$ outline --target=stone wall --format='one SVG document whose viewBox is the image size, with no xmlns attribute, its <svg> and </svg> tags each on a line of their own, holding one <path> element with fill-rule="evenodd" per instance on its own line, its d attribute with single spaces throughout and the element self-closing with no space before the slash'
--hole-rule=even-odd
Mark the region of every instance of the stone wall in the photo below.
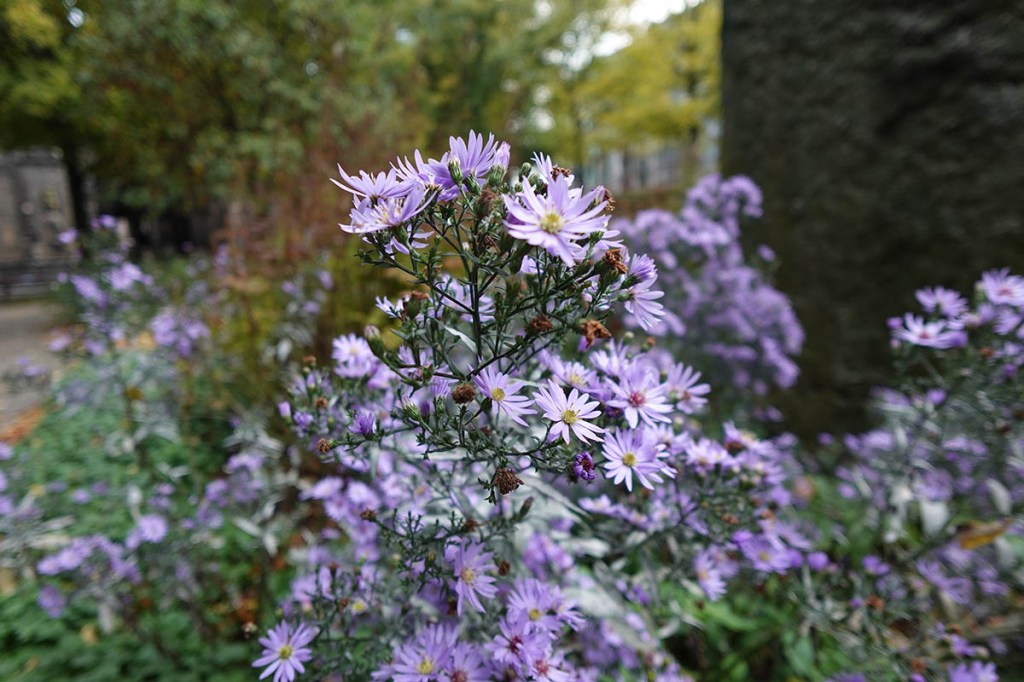
<svg viewBox="0 0 1024 682">
<path fill-rule="evenodd" d="M 43 264 L 48 265 L 68 261 L 73 251 L 58 241 L 57 234 L 70 228 L 71 207 L 66 178 L 60 158 L 56 152 L 42 151 L 0 153 L 0 265 L 11 267 Z"/>
</svg>

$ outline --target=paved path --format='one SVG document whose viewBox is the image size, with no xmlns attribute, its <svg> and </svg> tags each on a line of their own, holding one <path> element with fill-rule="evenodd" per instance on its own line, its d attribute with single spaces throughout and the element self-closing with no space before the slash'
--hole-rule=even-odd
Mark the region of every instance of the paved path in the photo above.
<svg viewBox="0 0 1024 682">
<path fill-rule="evenodd" d="M 19 358 L 26 358 L 34 365 L 44 365 L 53 370 L 57 370 L 59 365 L 57 357 L 49 352 L 47 334 L 53 323 L 56 308 L 48 302 L 31 301 L 0 304 L 0 377 L 10 372 L 20 372 Z M 18 414 L 38 403 L 43 396 L 39 390 L 19 390 L 13 393 L 7 382 L 0 381 L 0 429 L 14 420 Z"/>
</svg>

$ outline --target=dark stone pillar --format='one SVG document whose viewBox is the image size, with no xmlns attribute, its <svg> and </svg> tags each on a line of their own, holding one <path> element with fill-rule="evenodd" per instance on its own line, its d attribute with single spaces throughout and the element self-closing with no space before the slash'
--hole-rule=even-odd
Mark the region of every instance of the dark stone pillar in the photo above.
<svg viewBox="0 0 1024 682">
<path fill-rule="evenodd" d="M 748 174 L 765 190 L 765 220 L 745 237 L 752 243 L 770 243 L 782 260 L 778 283 L 792 298 L 808 333 L 801 383 L 782 405 L 791 426 L 803 434 L 862 427 L 862 405 L 870 387 L 890 381 L 886 318 L 912 308 L 915 289 L 936 283 L 967 291 L 982 270 L 1006 265 L 1024 273 L 1024 3 L 1017 0 L 868 0 L 725 0 L 723 35 L 723 172 Z"/>
</svg>

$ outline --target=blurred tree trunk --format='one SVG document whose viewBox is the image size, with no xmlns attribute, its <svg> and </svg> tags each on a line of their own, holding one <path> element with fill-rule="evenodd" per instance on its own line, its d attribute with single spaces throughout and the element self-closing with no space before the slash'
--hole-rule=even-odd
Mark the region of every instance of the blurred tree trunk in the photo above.
<svg viewBox="0 0 1024 682">
<path fill-rule="evenodd" d="M 870 387 L 888 382 L 891 363 L 885 318 L 914 308 L 913 292 L 924 285 L 941 284 L 966 292 L 983 269 L 1007 266 L 1024 272 L 1024 3 L 1014 0 L 964 0 L 956 2 L 865 0 L 725 0 L 723 30 L 723 172 L 748 174 L 764 189 L 766 219 L 745 238 L 770 244 L 780 256 L 779 286 L 791 296 L 808 333 L 800 385 L 783 407 L 791 426 L 804 435 L 863 427 L 863 404 Z"/>
<path fill-rule="evenodd" d="M 86 231 L 90 228 L 87 207 L 86 177 L 81 158 L 79 145 L 74 140 L 65 140 L 61 146 L 62 158 L 66 173 L 74 226 L 77 230 Z"/>
</svg>

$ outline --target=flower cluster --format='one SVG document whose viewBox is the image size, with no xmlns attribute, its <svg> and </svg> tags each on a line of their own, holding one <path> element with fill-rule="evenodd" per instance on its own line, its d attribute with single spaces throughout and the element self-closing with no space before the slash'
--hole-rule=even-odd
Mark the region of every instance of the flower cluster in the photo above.
<svg viewBox="0 0 1024 682">
<path fill-rule="evenodd" d="M 629 247 L 649 253 L 652 258 L 642 256 L 629 266 L 634 270 L 661 268 L 660 283 L 671 302 L 659 323 L 651 330 L 681 354 L 699 363 L 717 385 L 739 389 L 747 399 L 764 394 L 773 387 L 787 388 L 793 385 L 799 372 L 794 360 L 803 346 L 803 332 L 787 297 L 771 286 L 763 271 L 746 260 L 739 240 L 741 219 L 761 216 L 761 192 L 747 177 L 709 175 L 700 180 L 690 191 L 679 215 L 661 210 L 643 210 L 633 220 L 619 219 L 613 224 Z M 771 248 L 761 246 L 757 258 L 766 266 L 775 260 Z M 632 320 L 647 328 L 642 315 L 634 315 Z"/>
<path fill-rule="evenodd" d="M 730 425 L 716 438 L 697 423 L 712 390 L 699 371 L 655 346 L 612 340 L 610 316 L 624 315 L 651 329 L 665 316 L 656 262 L 641 253 L 629 254 L 608 222 L 608 193 L 575 186 L 573 175 L 539 154 L 509 179 L 506 146 L 471 132 L 468 141 L 454 139 L 442 159 L 425 161 L 419 152 L 379 174 L 342 172 L 338 186 L 353 196 L 354 206 L 343 231 L 360 236 L 369 247 L 360 257 L 368 264 L 400 271 L 409 289 L 395 300 L 377 299 L 391 323 L 388 330 L 338 337 L 328 366 L 310 360 L 279 409 L 309 450 L 321 453 L 330 472 L 302 495 L 321 506 L 330 523 L 298 562 L 307 566 L 284 604 L 286 617 L 312 623 L 319 634 L 311 662 L 320 672 L 371 673 L 378 679 L 596 679 L 612 662 L 665 679 L 681 679 L 682 671 L 665 653 L 643 609 L 661 586 L 649 574 L 618 569 L 622 556 L 673 555 L 671 576 L 694 594 L 717 599 L 737 575 L 786 573 L 803 565 L 808 542 L 797 528 L 777 519 L 771 510 L 791 503 L 783 483 L 792 464 L 786 443 L 762 442 Z M 587 595 L 574 606 L 566 594 Z"/>
</svg>

